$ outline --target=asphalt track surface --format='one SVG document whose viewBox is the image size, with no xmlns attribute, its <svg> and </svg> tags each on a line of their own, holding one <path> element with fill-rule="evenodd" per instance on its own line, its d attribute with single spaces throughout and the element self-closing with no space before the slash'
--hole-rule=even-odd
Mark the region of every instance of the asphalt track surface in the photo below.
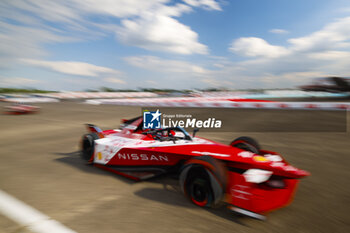
<svg viewBox="0 0 350 233">
<path fill-rule="evenodd" d="M 292 205 L 269 214 L 267 221 L 260 221 L 236 215 L 224 208 L 212 210 L 195 206 L 188 201 L 180 191 L 177 180 L 172 177 L 161 177 L 147 181 L 135 182 L 86 164 L 80 159 L 78 146 L 81 135 L 85 133 L 84 123 L 93 123 L 104 129 L 117 128 L 121 119 L 140 115 L 140 107 L 102 106 L 87 105 L 76 102 L 60 102 L 62 103 L 37 104 L 43 108 L 39 114 L 27 115 L 0 115 L 0 189 L 58 221 L 77 232 L 95 233 L 124 232 L 182 232 L 196 233 L 203 232 L 245 232 L 249 233 L 276 232 L 280 233 L 287 232 L 301 233 L 316 232 L 350 232 L 350 217 L 349 213 L 350 193 L 350 157 L 349 152 L 350 144 L 349 125 L 346 132 L 308 132 L 304 133 L 276 132 L 264 132 L 254 133 L 254 125 L 246 125 L 252 128 L 252 133 L 243 133 L 258 139 L 263 148 L 278 151 L 292 164 L 300 168 L 310 171 L 312 175 L 302 180 Z M 0 233 L 19 233 L 30 231 L 0 214 Z M 238 132 L 221 133 L 198 132 L 200 136 L 227 143 L 243 134 Z M 260 110 L 249 110 L 247 114 L 258 114 Z M 232 122 L 241 120 L 233 115 Z M 240 117 L 245 110 L 238 110 Z M 7 105 L 0 102 L 0 107 Z M 264 118 L 258 121 L 263 124 Z M 304 114 L 300 111 L 294 114 Z"/>
</svg>

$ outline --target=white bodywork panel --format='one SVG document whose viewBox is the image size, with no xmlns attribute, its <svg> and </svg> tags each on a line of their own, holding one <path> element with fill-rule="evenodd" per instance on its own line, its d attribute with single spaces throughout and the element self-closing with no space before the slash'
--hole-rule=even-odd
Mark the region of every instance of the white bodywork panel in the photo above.
<svg viewBox="0 0 350 233">
<path fill-rule="evenodd" d="M 193 138 L 191 142 L 191 140 L 186 140 L 182 139 L 178 140 L 174 143 L 173 141 L 164 141 L 150 140 L 146 140 L 131 138 L 122 137 L 120 136 L 111 135 L 101 139 L 95 140 L 95 150 L 94 163 L 103 164 L 107 164 L 121 149 L 126 148 L 132 148 L 153 147 L 157 147 L 180 146 L 186 145 L 205 144 L 213 144 L 213 142 L 204 139 L 198 138 Z"/>
</svg>

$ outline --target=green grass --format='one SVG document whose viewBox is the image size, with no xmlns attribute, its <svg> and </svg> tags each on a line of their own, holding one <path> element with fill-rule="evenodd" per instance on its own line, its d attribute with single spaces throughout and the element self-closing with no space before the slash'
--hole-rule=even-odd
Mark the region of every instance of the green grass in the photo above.
<svg viewBox="0 0 350 233">
<path fill-rule="evenodd" d="M 0 93 L 6 93 L 4 94 L 9 93 L 50 93 L 54 91 L 41 90 L 39 89 L 31 89 L 15 88 L 0 88 Z"/>
</svg>

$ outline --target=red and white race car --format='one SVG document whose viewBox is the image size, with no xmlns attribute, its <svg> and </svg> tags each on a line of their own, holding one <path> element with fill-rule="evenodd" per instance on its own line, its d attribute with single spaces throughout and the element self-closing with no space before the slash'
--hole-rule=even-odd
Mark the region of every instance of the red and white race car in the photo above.
<svg viewBox="0 0 350 233">
<path fill-rule="evenodd" d="M 21 104 L 12 104 L 14 105 L 6 106 L 4 107 L 5 111 L 5 113 L 10 114 L 24 114 L 37 113 L 40 109 L 40 107 L 31 105 Z"/>
<path fill-rule="evenodd" d="M 121 129 L 103 131 L 94 125 L 88 124 L 89 133 L 83 136 L 81 145 L 83 158 L 96 166 L 136 180 L 142 180 L 164 173 L 177 172 L 179 176 L 180 186 L 187 197 L 195 204 L 199 206 L 215 206 L 223 202 L 227 203 L 228 208 L 239 213 L 263 220 L 267 212 L 285 206 L 291 201 L 300 178 L 307 176 L 309 173 L 290 165 L 282 156 L 275 152 L 261 149 L 256 141 L 248 137 L 241 137 L 235 140 L 229 145 L 223 144 L 189 134 L 182 127 L 164 128 L 153 130 L 144 130 L 142 116 L 129 120 L 124 120 Z"/>
</svg>

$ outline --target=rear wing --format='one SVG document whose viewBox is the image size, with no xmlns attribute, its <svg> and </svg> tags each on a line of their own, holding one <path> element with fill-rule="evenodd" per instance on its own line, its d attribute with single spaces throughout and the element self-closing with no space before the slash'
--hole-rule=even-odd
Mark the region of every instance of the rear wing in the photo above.
<svg viewBox="0 0 350 233">
<path fill-rule="evenodd" d="M 143 117 L 141 116 L 136 117 L 131 119 L 122 119 L 121 122 L 119 129 L 123 130 L 126 129 L 132 130 L 132 132 L 135 132 L 143 129 Z"/>
<path fill-rule="evenodd" d="M 131 119 L 122 119 L 121 122 L 120 129 L 122 129 L 129 125 L 130 125 L 136 121 L 137 120 L 143 117 L 141 116 L 136 117 Z"/>
</svg>

